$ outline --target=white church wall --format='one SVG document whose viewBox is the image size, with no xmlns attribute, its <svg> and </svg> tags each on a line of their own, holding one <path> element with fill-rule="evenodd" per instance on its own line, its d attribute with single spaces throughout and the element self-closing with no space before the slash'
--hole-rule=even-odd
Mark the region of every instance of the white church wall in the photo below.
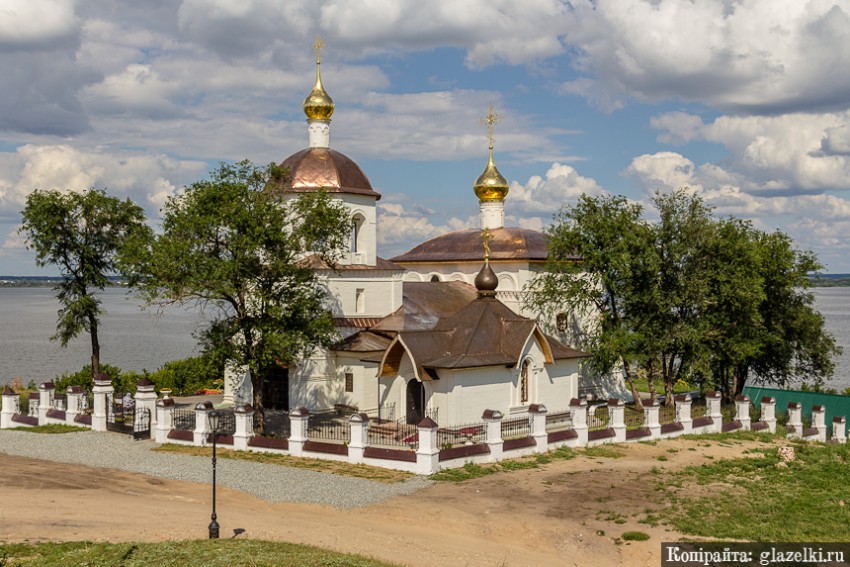
<svg viewBox="0 0 850 567">
<path fill-rule="evenodd" d="M 401 306 L 403 291 L 401 274 L 395 274 L 387 272 L 370 273 L 366 276 L 344 271 L 341 275 L 325 276 L 324 284 L 333 298 L 331 307 L 336 317 L 384 317 L 394 312 Z"/>
<path fill-rule="evenodd" d="M 577 398 L 579 375 L 579 363 L 575 360 L 559 360 L 549 365 L 544 365 L 536 380 L 538 391 L 538 403 L 543 403 L 549 412 L 568 411 L 571 399 Z"/>
<path fill-rule="evenodd" d="M 377 369 L 377 363 L 365 363 L 359 360 L 358 356 L 350 356 L 339 352 L 336 357 L 336 379 L 341 386 L 337 403 L 348 405 L 357 408 L 362 411 L 374 409 L 379 406 L 378 381 L 376 377 Z M 347 372 L 352 375 L 353 391 L 348 393 L 345 389 Z"/>
<path fill-rule="evenodd" d="M 290 368 L 289 377 L 290 390 L 289 395 L 290 408 L 305 407 L 312 410 L 330 409 L 342 395 L 344 387 L 336 378 L 336 370 L 334 360 L 325 350 L 318 349 L 313 355 L 296 366 Z"/>
<path fill-rule="evenodd" d="M 339 263 L 344 264 L 363 264 L 371 266 L 376 265 L 377 251 L 377 231 L 376 198 L 371 196 L 342 193 L 332 195 L 341 201 L 348 208 L 350 219 L 359 216 L 364 219 L 359 231 L 357 251 L 353 253 L 349 252 Z"/>
</svg>

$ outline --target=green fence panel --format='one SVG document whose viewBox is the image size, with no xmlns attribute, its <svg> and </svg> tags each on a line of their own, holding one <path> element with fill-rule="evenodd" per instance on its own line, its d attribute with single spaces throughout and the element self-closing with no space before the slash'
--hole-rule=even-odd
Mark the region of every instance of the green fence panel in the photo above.
<svg viewBox="0 0 850 567">
<path fill-rule="evenodd" d="M 776 413 L 787 413 L 788 402 L 799 402 L 802 406 L 802 415 L 810 418 L 813 405 L 823 405 L 826 409 L 825 423 L 831 431 L 833 417 L 844 416 L 850 421 L 850 396 L 770 388 L 746 386 L 743 391 L 743 395 L 748 395 L 754 405 L 759 406 L 763 396 L 770 396 L 776 398 Z"/>
</svg>

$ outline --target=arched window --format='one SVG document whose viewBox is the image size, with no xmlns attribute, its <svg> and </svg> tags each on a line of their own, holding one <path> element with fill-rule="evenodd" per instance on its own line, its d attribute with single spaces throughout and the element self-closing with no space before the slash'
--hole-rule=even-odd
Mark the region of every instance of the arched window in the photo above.
<svg viewBox="0 0 850 567">
<path fill-rule="evenodd" d="M 529 377 L 531 370 L 531 365 L 529 360 L 526 360 L 522 363 L 520 375 L 520 403 L 527 403 L 529 400 Z"/>
<path fill-rule="evenodd" d="M 432 275 L 429 281 L 432 282 L 439 282 L 441 281 L 438 275 L 434 274 L 435 275 Z"/>
</svg>

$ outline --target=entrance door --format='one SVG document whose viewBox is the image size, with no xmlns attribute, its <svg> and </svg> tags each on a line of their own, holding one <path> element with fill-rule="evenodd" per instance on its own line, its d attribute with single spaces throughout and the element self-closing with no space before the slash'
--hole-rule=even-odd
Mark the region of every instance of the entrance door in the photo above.
<svg viewBox="0 0 850 567">
<path fill-rule="evenodd" d="M 289 389 L 288 368 L 277 365 L 275 365 L 267 370 L 263 384 L 263 407 L 267 409 L 285 410 L 289 410 Z"/>
<path fill-rule="evenodd" d="M 424 388 L 421 382 L 414 378 L 407 382 L 407 403 L 406 422 L 409 424 L 418 424 L 424 418 L 425 396 Z"/>
</svg>

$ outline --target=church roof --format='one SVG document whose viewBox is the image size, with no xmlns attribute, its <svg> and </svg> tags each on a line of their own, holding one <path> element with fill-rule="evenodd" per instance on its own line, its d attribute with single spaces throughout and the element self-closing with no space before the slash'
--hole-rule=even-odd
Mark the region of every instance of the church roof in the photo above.
<svg viewBox="0 0 850 567">
<path fill-rule="evenodd" d="M 423 242 L 404 254 L 391 258 L 392 262 L 400 263 L 474 261 L 480 261 L 482 252 L 481 230 L 475 229 L 466 229 L 445 234 Z M 545 261 L 548 255 L 546 236 L 539 231 L 516 227 L 504 227 L 491 230 L 490 249 L 490 261 L 509 260 Z"/>
<path fill-rule="evenodd" d="M 405 271 L 405 268 L 385 259 L 377 256 L 375 266 L 363 264 L 344 264 L 338 263 L 332 266 L 329 264 L 317 254 L 312 254 L 303 259 L 303 265 L 318 270 L 333 270 L 341 272 L 348 271 L 391 271 L 396 272 Z"/>
<path fill-rule="evenodd" d="M 281 193 L 300 193 L 324 190 L 330 193 L 345 193 L 367 195 L 380 199 L 381 195 L 373 190 L 369 180 L 358 165 L 343 153 L 328 148 L 314 147 L 301 150 L 285 159 L 279 166 L 289 168 L 290 176 L 282 182 L 276 190 Z"/>
</svg>

